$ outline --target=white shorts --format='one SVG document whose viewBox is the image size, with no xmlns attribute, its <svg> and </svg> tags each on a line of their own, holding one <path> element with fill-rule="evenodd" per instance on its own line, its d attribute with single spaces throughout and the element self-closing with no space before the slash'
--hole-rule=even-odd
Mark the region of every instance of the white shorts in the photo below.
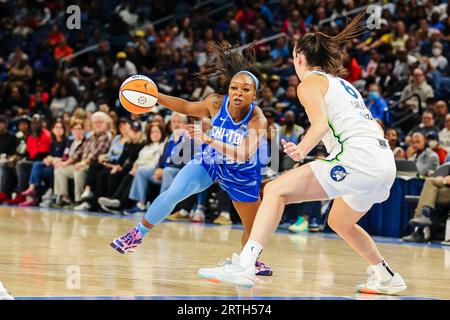
<svg viewBox="0 0 450 320">
<path fill-rule="evenodd" d="M 344 149 L 338 157 L 332 156 L 327 157 L 326 160 L 317 160 L 310 163 L 311 168 L 316 178 L 331 199 L 342 197 L 345 202 L 354 210 L 360 212 L 366 212 L 376 203 L 384 202 L 389 196 L 391 187 L 395 179 L 396 169 L 394 157 L 392 152 L 389 147 L 387 140 L 372 139 L 366 138 L 350 138 L 344 142 Z"/>
</svg>

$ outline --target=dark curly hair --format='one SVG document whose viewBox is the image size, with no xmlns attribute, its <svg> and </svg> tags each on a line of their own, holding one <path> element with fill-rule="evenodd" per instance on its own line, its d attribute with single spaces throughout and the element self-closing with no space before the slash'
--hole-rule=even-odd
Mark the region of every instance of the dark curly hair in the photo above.
<svg viewBox="0 0 450 320">
<path fill-rule="evenodd" d="M 249 71 L 259 78 L 260 74 L 256 64 L 256 60 L 254 48 L 252 46 L 240 52 L 226 41 L 215 43 L 210 43 L 208 46 L 208 51 L 212 53 L 213 57 L 212 62 L 206 65 L 203 70 L 196 75 L 201 79 L 209 79 L 212 77 L 224 76 L 226 79 L 225 87 L 219 88 L 219 92 L 227 92 L 230 82 L 234 75 L 240 71 Z"/>
</svg>

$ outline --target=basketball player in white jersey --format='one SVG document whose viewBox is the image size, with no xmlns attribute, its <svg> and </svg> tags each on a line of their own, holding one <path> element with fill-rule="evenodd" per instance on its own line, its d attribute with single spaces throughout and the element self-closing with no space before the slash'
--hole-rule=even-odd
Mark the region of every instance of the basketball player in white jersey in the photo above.
<svg viewBox="0 0 450 320">
<path fill-rule="evenodd" d="M 363 11 L 338 35 L 331 37 L 319 32 L 308 34 L 296 41 L 293 53 L 295 69 L 301 82 L 297 90 L 299 99 L 307 113 L 311 126 L 304 138 L 298 145 L 282 141 L 285 152 L 295 161 L 301 161 L 322 139 L 330 156 L 325 160 L 317 160 L 289 171 L 266 185 L 262 202 L 258 210 L 249 239 L 239 256 L 235 254 L 228 264 L 217 268 L 199 269 L 199 275 L 207 274 L 219 281 L 238 285 L 251 286 L 255 284 L 255 262 L 271 234 L 276 230 L 286 204 L 329 199 L 334 199 L 334 204 L 329 214 L 328 225 L 351 246 L 369 265 L 367 270 L 369 275 L 367 282 L 356 287 L 358 293 L 393 294 L 406 290 L 406 284 L 402 277 L 390 268 L 367 232 L 356 224 L 375 203 L 382 202 L 388 198 L 396 173 L 394 158 L 382 130 L 366 107 L 360 93 L 351 84 L 339 77 L 345 74 L 339 47 L 362 33 L 359 25 L 364 15 Z"/>
</svg>

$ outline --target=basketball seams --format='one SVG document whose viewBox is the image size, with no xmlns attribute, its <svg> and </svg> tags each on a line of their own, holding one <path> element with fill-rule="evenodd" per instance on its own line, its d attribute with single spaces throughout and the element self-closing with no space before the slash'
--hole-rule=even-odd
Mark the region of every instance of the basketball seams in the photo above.
<svg viewBox="0 0 450 320">
<path fill-rule="evenodd" d="M 135 103 L 129 100 L 124 96 L 126 95 L 121 94 L 119 97 L 119 101 L 120 99 L 121 101 L 123 97 L 123 99 L 133 107 L 141 108 L 146 110 L 146 111 L 142 113 L 148 112 L 148 109 L 150 109 L 154 107 L 154 105 L 149 107 L 142 106 L 138 105 Z M 158 99 L 151 95 L 148 95 L 156 99 Z M 136 112 L 136 110 L 133 110 L 133 112 Z M 122 103 L 122 101 L 121 102 L 121 104 L 125 107 Z M 140 91 L 139 93 L 141 93 Z"/>
<path fill-rule="evenodd" d="M 123 89 L 125 90 L 121 90 L 120 92 L 122 96 L 124 95 L 122 93 L 125 91 L 130 91 L 139 93 L 143 94 L 148 95 L 158 100 L 158 97 L 153 95 L 149 93 L 144 92 L 136 90 L 128 89 Z M 128 98 L 127 101 L 129 101 Z"/>
<path fill-rule="evenodd" d="M 138 86 L 143 86 L 145 89 L 146 81 L 143 80 L 141 85 L 141 82 L 131 85 L 131 82 L 124 84 L 122 84 L 119 90 L 121 92 L 125 90 L 131 90 L 138 91 L 135 87 Z M 155 91 L 155 93 L 151 92 L 148 93 L 149 95 L 153 95 L 158 93 L 158 90 L 156 86 L 152 81 L 152 83 L 154 86 L 154 88 L 149 87 L 151 88 L 149 89 L 155 89 L 150 91 Z M 148 91 L 148 89 L 144 91 L 141 92 L 145 93 L 149 92 Z M 142 80 L 140 79 L 136 80 L 134 81 L 137 81 Z M 128 88 L 128 87 L 133 87 L 129 89 Z"/>
</svg>

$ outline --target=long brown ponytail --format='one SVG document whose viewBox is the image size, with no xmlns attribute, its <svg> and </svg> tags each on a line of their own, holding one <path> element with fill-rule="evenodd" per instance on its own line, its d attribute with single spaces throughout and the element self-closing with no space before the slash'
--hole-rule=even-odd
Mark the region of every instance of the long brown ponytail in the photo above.
<svg viewBox="0 0 450 320">
<path fill-rule="evenodd" d="M 296 53 L 303 53 L 305 56 L 308 63 L 311 67 L 319 67 L 326 72 L 341 77 L 345 77 L 347 74 L 347 70 L 343 67 L 341 47 L 353 38 L 355 38 L 364 33 L 364 28 L 359 25 L 366 13 L 366 10 L 362 10 L 345 28 L 342 32 L 334 36 L 329 36 L 321 32 L 309 33 L 297 40 L 295 47 Z"/>
</svg>

